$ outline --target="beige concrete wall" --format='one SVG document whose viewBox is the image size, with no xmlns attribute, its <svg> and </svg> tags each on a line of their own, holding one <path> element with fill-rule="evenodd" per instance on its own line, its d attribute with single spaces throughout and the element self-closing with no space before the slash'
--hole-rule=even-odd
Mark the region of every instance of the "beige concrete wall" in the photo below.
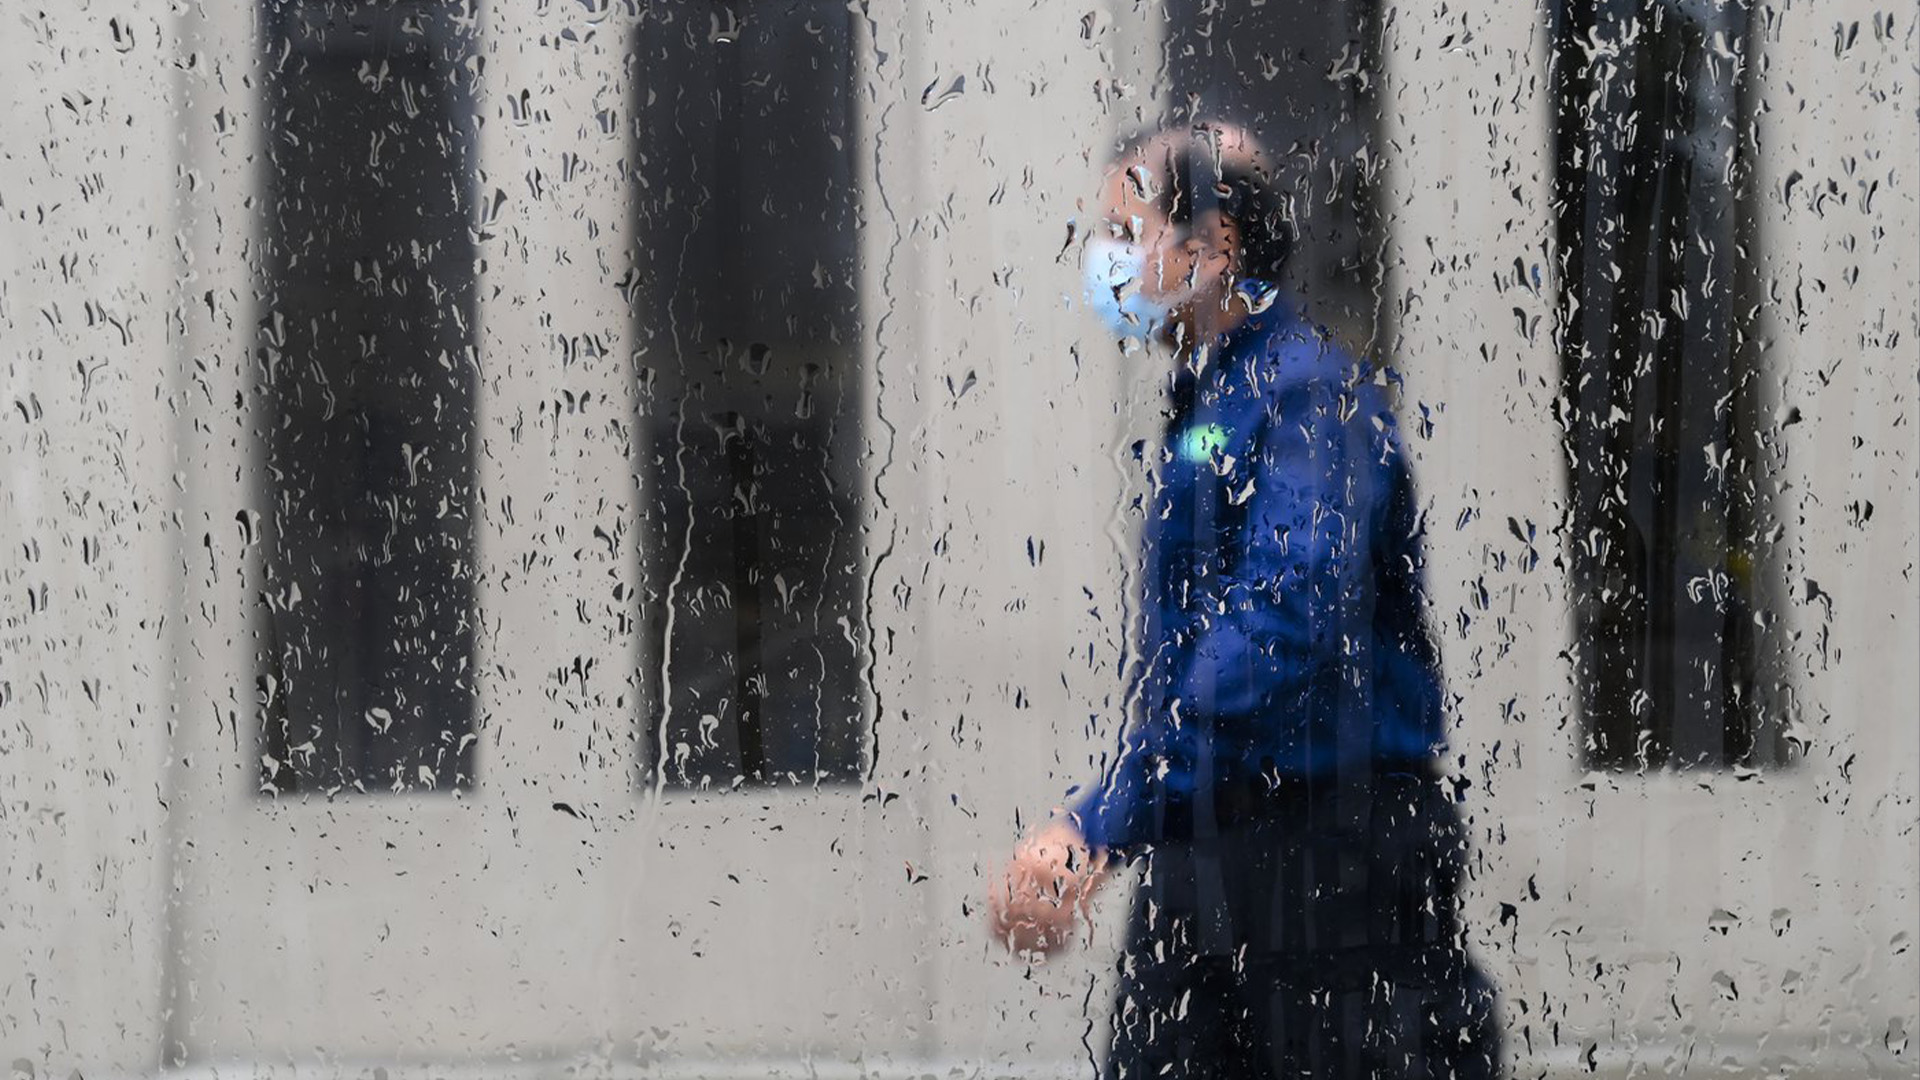
<svg viewBox="0 0 1920 1080">
<path fill-rule="evenodd" d="M 160 1029 L 165 792 L 160 783 L 167 733 L 180 719 L 170 707 L 167 641 L 183 620 L 172 593 L 182 570 L 171 559 L 174 399 L 167 384 L 176 334 L 170 209 L 176 187 L 165 12 L 135 2 L 8 9 L 0 43 L 7 93 L 0 115 L 0 513 L 0 934 L 0 1048 L 12 1062 L 89 1062 L 101 1069 L 131 1069 L 153 1062 Z"/>
<path fill-rule="evenodd" d="M 1078 309 L 1081 269 L 1069 225 L 1080 221 L 1116 130 L 1130 129 L 1158 105 L 1146 86 L 1112 87 L 1116 54 L 1132 47 L 1134 25 L 1096 7 L 1089 37 L 1081 37 L 1083 8 L 968 3 L 920 6 L 899 22 L 891 108 L 882 106 L 878 186 L 888 196 L 873 217 L 876 402 L 894 436 L 876 435 L 876 462 L 890 462 L 879 485 L 892 510 L 877 526 L 894 553 L 876 571 L 882 625 L 897 638 L 880 675 L 895 704 L 881 728 L 918 797 L 934 868 L 925 961 L 934 974 L 935 1058 L 1059 1076 L 1084 1059 L 1087 1021 L 1103 1016 L 1118 906 L 1112 903 L 1087 949 L 1031 970 L 989 941 L 980 915 L 986 881 L 1022 830 L 1060 804 L 1067 787 L 1096 777 L 1094 758 L 1112 736 L 1124 643 L 1123 567 L 1135 544 L 1121 508 L 1129 477 L 1127 445 L 1154 429 L 1152 405 L 1137 384 L 1153 375 L 1150 360 L 1125 360 Z M 929 112 L 918 104 L 919 89 L 965 75 L 968 92 Z"/>
</svg>

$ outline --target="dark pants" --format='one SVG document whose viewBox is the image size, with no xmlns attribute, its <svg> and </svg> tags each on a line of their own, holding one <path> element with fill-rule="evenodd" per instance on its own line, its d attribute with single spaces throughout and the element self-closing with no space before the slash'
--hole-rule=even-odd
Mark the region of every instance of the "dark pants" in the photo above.
<svg viewBox="0 0 1920 1080">
<path fill-rule="evenodd" d="M 1172 1078 L 1373 1077 L 1490 1080 L 1502 1070 L 1494 987 L 1466 953 L 1456 894 L 1469 849 L 1458 806 L 1430 770 L 1417 768 L 1337 782 L 1293 780 L 1218 797 L 1211 814 L 1195 815 L 1193 839 L 1149 848 L 1121 962 L 1112 1047 L 1104 1074 L 1112 1080 Z"/>
</svg>

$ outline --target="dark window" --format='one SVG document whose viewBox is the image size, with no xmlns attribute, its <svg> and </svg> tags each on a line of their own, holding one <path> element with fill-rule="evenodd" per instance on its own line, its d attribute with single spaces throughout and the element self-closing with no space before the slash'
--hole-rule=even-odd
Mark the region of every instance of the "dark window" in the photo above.
<svg viewBox="0 0 1920 1080">
<path fill-rule="evenodd" d="M 1590 764 L 1610 768 L 1773 763 L 1785 757 L 1782 712 L 1791 703 L 1774 615 L 1781 568 L 1774 548 L 1780 534 L 1765 479 L 1777 470 L 1777 430 L 1763 380 L 1753 318 L 1763 300 L 1748 191 L 1753 113 L 1747 5 L 1655 0 L 1582 0 L 1557 6 L 1553 63 L 1558 107 L 1555 196 L 1561 268 L 1563 388 L 1560 410 L 1570 471 L 1565 543 L 1573 592 L 1575 678 Z"/>
<path fill-rule="evenodd" d="M 265 717 L 263 784 L 274 791 L 465 787 L 473 774 L 474 354 L 475 247 L 468 214 L 474 136 L 472 7 L 459 2 L 269 1 L 262 6 L 264 214 L 259 267 L 265 567 L 261 701 Z"/>
<path fill-rule="evenodd" d="M 851 14 L 839 0 L 782 0 L 749 4 L 704 1 L 651 4 L 636 31 L 633 188 L 636 201 L 635 313 L 642 392 L 645 617 L 650 644 L 643 666 L 650 715 L 643 736 L 648 764 L 675 786 L 833 782 L 857 778 L 862 771 L 864 642 L 856 191 Z"/>
<path fill-rule="evenodd" d="M 1173 120 L 1226 119 L 1243 125 L 1273 152 L 1297 237 L 1285 284 L 1296 293 L 1307 314 L 1359 350 L 1372 342 L 1378 326 L 1383 233 L 1374 216 L 1372 180 L 1377 176 L 1377 5 L 1373 0 L 1166 0 L 1166 58 Z"/>
</svg>

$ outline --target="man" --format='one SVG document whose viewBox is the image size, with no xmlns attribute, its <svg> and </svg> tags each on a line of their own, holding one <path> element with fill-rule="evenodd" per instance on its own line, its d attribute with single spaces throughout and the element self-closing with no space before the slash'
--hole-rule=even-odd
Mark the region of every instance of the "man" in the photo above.
<svg viewBox="0 0 1920 1080">
<path fill-rule="evenodd" d="M 1123 152 L 1104 183 L 1102 218 L 1086 247 L 1093 304 L 1121 335 L 1173 345 L 1169 418 L 1145 528 L 1138 711 L 1097 784 L 1022 843 L 991 899 L 995 931 L 1017 950 L 1053 951 L 1071 940 L 1076 916 L 1122 856 L 1139 862 L 1141 877 L 1123 949 L 1109 1077 L 1494 1077 L 1501 1066 L 1493 987 L 1468 958 L 1456 895 L 1468 844 L 1454 794 L 1436 763 L 1445 741 L 1438 650 L 1425 625 L 1420 514 L 1382 380 L 1276 297 L 1290 235 L 1265 156 L 1245 132 L 1219 124 L 1138 139 Z"/>
</svg>

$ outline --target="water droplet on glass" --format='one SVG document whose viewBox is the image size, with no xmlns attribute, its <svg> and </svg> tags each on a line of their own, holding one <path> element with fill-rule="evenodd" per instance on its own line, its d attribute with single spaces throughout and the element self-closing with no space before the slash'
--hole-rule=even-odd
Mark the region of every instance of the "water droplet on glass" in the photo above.
<svg viewBox="0 0 1920 1080">
<path fill-rule="evenodd" d="M 1238 294 L 1250 313 L 1256 315 L 1263 313 L 1272 307 L 1282 291 L 1277 284 L 1251 279 L 1239 281 L 1235 286 Z"/>
<path fill-rule="evenodd" d="M 921 96 L 921 104 L 927 111 L 931 112 L 964 93 L 966 81 L 964 75 L 957 75 L 941 90 L 941 79 L 936 79 L 927 85 Z"/>
</svg>

